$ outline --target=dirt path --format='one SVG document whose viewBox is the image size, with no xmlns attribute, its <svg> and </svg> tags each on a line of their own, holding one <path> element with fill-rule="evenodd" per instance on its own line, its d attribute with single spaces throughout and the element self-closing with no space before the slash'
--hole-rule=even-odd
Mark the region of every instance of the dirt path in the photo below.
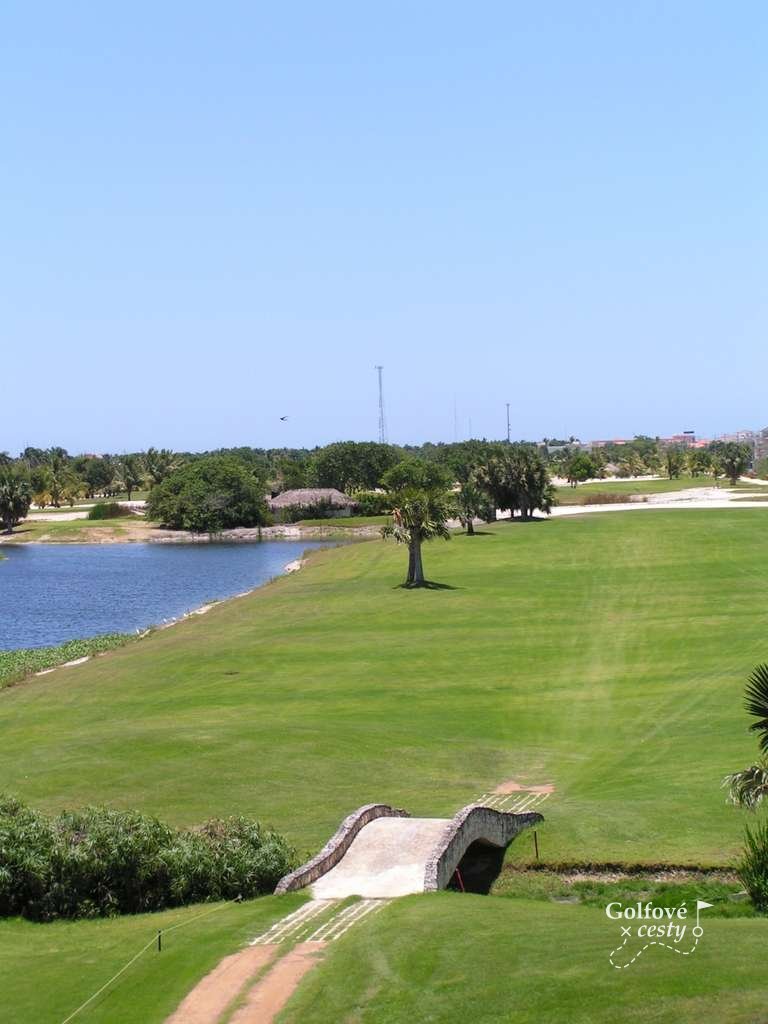
<svg viewBox="0 0 768 1024">
<path fill-rule="evenodd" d="M 255 984 L 248 994 L 245 1004 L 238 1009 L 231 1019 L 231 1024 L 271 1024 L 282 1009 L 302 979 L 315 965 L 322 956 L 327 943 L 323 941 L 308 941 L 299 944 L 279 960 L 260 981 Z M 269 947 L 254 947 L 264 949 Z"/>
<path fill-rule="evenodd" d="M 202 979 L 167 1020 L 165 1024 L 211 1024 L 218 1021 L 249 980 L 274 958 L 279 947 L 274 945 L 261 945 L 248 947 L 223 959 L 209 974 Z"/>
</svg>

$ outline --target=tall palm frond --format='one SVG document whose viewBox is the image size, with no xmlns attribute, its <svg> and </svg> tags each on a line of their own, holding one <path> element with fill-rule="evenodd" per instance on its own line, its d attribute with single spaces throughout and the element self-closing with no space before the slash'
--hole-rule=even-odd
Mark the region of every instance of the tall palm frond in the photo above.
<svg viewBox="0 0 768 1024">
<path fill-rule="evenodd" d="M 729 774 L 724 777 L 722 785 L 729 787 L 728 801 L 738 806 L 754 812 L 768 793 L 768 763 L 764 760 L 760 761 L 743 770 Z"/>
<path fill-rule="evenodd" d="M 758 720 L 750 725 L 750 731 L 759 733 L 759 745 L 761 753 L 768 754 L 768 664 L 761 663 L 754 670 L 748 681 L 745 693 L 744 705 L 749 714 L 753 715 Z"/>
</svg>

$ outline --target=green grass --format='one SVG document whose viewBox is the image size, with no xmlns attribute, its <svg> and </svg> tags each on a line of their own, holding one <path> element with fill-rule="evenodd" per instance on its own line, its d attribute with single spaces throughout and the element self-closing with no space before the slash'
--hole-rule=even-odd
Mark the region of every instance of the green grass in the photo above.
<svg viewBox="0 0 768 1024">
<path fill-rule="evenodd" d="M 758 913 L 744 890 L 743 885 L 732 876 L 721 873 L 672 872 L 668 880 L 661 880 L 649 873 L 618 877 L 613 873 L 593 874 L 560 874 L 544 870 L 517 871 L 506 867 L 493 886 L 493 894 L 509 898 L 536 899 L 564 903 L 580 904 L 604 909 L 609 902 L 618 901 L 628 905 L 641 901 L 651 902 L 658 907 L 676 907 L 685 904 L 691 914 L 695 914 L 696 900 L 704 900 L 713 904 L 706 917 L 757 917 Z"/>
<path fill-rule="evenodd" d="M 89 539 L 89 531 L 108 531 L 110 536 L 120 537 L 126 533 L 125 527 L 152 529 L 152 524 L 138 516 L 98 520 L 81 519 L 61 521 L 49 520 L 45 521 L 29 520 L 14 528 L 12 535 L 4 538 L 4 543 L 25 542 L 37 542 L 43 539 L 58 543 L 75 542 L 87 543 L 94 540 L 98 534 Z"/>
<path fill-rule="evenodd" d="M 385 515 L 379 515 L 375 516 L 355 516 L 332 518 L 307 519 L 299 521 L 296 525 L 301 526 L 319 526 L 323 527 L 342 528 L 364 527 L 368 526 L 373 527 L 378 527 L 384 525 L 391 520 L 391 516 Z"/>
<path fill-rule="evenodd" d="M 279 897 L 269 897 L 240 904 L 201 905 L 159 913 L 90 921 L 35 924 L 19 919 L 0 920 L 0 991 L 2 995 L 2 1020 L 19 1024 L 58 1024 L 93 994 L 161 930 L 184 924 L 164 936 L 162 953 L 152 947 L 108 990 L 74 1019 L 81 1024 L 161 1024 L 196 981 L 214 967 L 222 957 L 236 950 L 307 899 L 303 893 Z"/>
<path fill-rule="evenodd" d="M 313 554 L 306 570 L 80 667 L 31 680 L 0 695 L 1 765 L 4 788 L 45 809 L 101 802 L 140 809 L 184 825 L 240 811 L 274 826 L 303 852 L 318 849 L 352 808 L 373 800 L 388 801 L 422 815 L 448 815 L 504 778 L 554 782 L 558 792 L 544 805 L 548 822 L 538 832 L 546 862 L 730 863 L 739 848 L 743 815 L 726 806 L 719 781 L 725 773 L 750 762 L 756 751 L 741 704 L 744 681 L 755 663 L 768 656 L 768 535 L 763 510 L 652 511 L 639 519 L 619 513 L 484 528 L 480 536 L 433 543 L 425 550 L 426 573 L 456 589 L 408 592 L 398 588 L 407 560 L 403 549 L 377 541 Z M 510 848 L 516 861 L 532 858 L 531 837 L 524 836 Z"/>
<path fill-rule="evenodd" d="M 238 811 L 272 824 L 307 853 L 322 845 L 349 809 L 381 799 L 426 816 L 448 815 L 502 779 L 556 783 L 537 834 L 544 863 L 730 864 L 736 858 L 744 816 L 724 804 L 721 775 L 750 762 L 757 751 L 740 704 L 744 681 L 755 663 L 768 657 L 768 538 L 764 509 L 653 511 L 641 517 L 607 513 L 531 524 L 500 524 L 425 547 L 427 575 L 454 589 L 407 592 L 398 587 L 405 569 L 405 550 L 377 541 L 313 553 L 304 571 L 72 670 L 31 679 L 0 694 L 2 788 L 47 809 L 101 802 L 143 810 L 185 825 Z M 490 898 L 443 894 L 399 900 L 331 946 L 327 958 L 302 984 L 283 1015 L 283 1024 L 398 1024 L 476 1019 L 484 1024 L 624 1021 L 752 1023 L 763 1015 L 765 919 L 751 917 L 730 883 L 706 880 L 667 886 L 639 878 L 569 884 L 546 870 L 524 875 L 507 870 Z M 56 1024 L 118 967 L 160 926 L 200 907 L 155 916 L 45 925 L 0 920 L 0 987 L 9 1020 Z M 173 945 L 136 965 L 108 998 L 82 1017 L 84 1022 L 159 1023 L 210 966 L 277 917 L 276 901 L 268 898 L 174 932 Z M 698 891 L 718 901 L 696 955 L 686 959 L 652 948 L 628 971 L 616 972 L 606 961 L 619 933 L 600 908 L 610 898 L 692 899 Z M 530 832 L 511 845 L 507 864 L 523 866 L 534 857 Z"/>
<path fill-rule="evenodd" d="M 700 487 L 729 486 L 725 480 L 716 481 L 710 477 L 682 477 L 674 479 L 646 480 L 606 480 L 581 484 L 576 487 L 564 486 L 556 487 L 557 505 L 588 504 L 588 496 L 606 493 L 629 496 L 668 493 Z"/>
<path fill-rule="evenodd" d="M 444 893 L 400 899 L 332 945 L 326 959 L 307 977 L 279 1018 L 280 1024 L 452 1024 L 467 1020 L 484 1024 L 641 1024 L 698 1024 L 705 1019 L 723 1024 L 753 1024 L 765 1017 L 765 974 L 763 958 L 755 953 L 765 945 L 766 920 L 703 918 L 704 933 L 694 955 L 685 958 L 652 946 L 629 968 L 618 972 L 607 959 L 619 942 L 619 923 L 607 919 L 602 909 Z"/>
</svg>

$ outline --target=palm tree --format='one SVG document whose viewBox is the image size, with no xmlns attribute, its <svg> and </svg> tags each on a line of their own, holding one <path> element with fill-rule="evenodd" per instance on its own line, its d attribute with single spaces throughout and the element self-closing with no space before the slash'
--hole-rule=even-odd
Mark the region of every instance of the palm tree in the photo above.
<svg viewBox="0 0 768 1024">
<path fill-rule="evenodd" d="M 535 509 L 548 513 L 554 500 L 554 490 L 550 482 L 547 466 L 535 448 L 526 444 L 514 444 L 500 454 L 492 457 L 477 470 L 477 481 L 498 509 L 510 509 L 512 517 L 519 510 L 521 520 L 531 520 Z"/>
<path fill-rule="evenodd" d="M 478 485 L 474 476 L 470 476 L 470 478 L 463 482 L 455 496 L 459 519 L 466 530 L 467 536 L 475 536 L 473 519 L 478 518 L 487 521 L 495 518 L 495 509 L 485 493 Z"/>
<path fill-rule="evenodd" d="M 127 493 L 127 498 L 130 503 L 133 491 L 140 487 L 143 480 L 142 461 L 138 455 L 122 455 L 118 462 L 118 477 L 124 489 Z"/>
<path fill-rule="evenodd" d="M 451 502 L 443 489 L 406 487 L 393 495 L 393 522 L 381 528 L 383 538 L 391 537 L 398 543 L 407 544 L 409 552 L 408 571 L 404 586 L 408 588 L 424 587 L 429 585 L 424 576 L 421 547 L 422 542 L 437 538 L 451 539 L 447 524 L 453 510 Z"/>
<path fill-rule="evenodd" d="M 178 467 L 179 459 L 173 452 L 167 449 L 157 449 L 151 446 L 144 455 L 144 463 L 150 479 L 150 488 L 160 483 Z"/>
<path fill-rule="evenodd" d="M 750 731 L 758 733 L 758 743 L 761 755 L 757 762 L 745 769 L 725 776 L 722 784 L 729 786 L 729 800 L 738 806 L 754 811 L 768 793 L 768 664 L 762 663 L 755 668 L 748 681 L 745 693 L 744 704 L 746 711 L 757 719 L 750 726 Z"/>
<path fill-rule="evenodd" d="M 24 476 L 10 468 L 4 468 L 0 477 L 0 523 L 7 533 L 11 533 L 13 529 L 28 513 L 31 498 L 29 482 Z"/>
</svg>

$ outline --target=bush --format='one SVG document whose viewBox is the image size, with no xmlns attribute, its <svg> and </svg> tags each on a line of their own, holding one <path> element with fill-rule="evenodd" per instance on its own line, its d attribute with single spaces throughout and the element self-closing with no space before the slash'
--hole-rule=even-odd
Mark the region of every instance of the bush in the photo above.
<svg viewBox="0 0 768 1024">
<path fill-rule="evenodd" d="M 153 911 L 200 901 L 252 897 L 272 892 L 279 878 L 295 866 L 295 852 L 280 835 L 242 817 L 211 821 L 198 830 L 179 830 L 137 812 L 90 807 L 51 818 L 34 811 L 13 797 L 0 795 L 0 916 L 22 915 L 36 921 Z"/>
<path fill-rule="evenodd" d="M 99 520 L 126 517 L 133 515 L 131 509 L 116 502 L 102 502 L 96 504 L 89 510 L 88 517 L 89 520 Z"/>
<path fill-rule="evenodd" d="M 314 503 L 300 506 L 288 507 L 276 510 L 272 515 L 277 523 L 294 523 L 309 519 L 334 519 L 338 517 L 339 508 L 328 501 L 319 501 Z"/>
<path fill-rule="evenodd" d="M 392 498 L 390 494 L 385 492 L 371 491 L 359 491 L 353 495 L 357 505 L 357 514 L 363 516 L 377 516 L 385 514 L 390 514 L 392 510 Z"/>
<path fill-rule="evenodd" d="M 597 504 L 642 503 L 648 500 L 647 495 L 642 495 L 626 493 L 602 492 L 596 492 L 579 495 L 579 499 L 578 504 L 586 505 Z"/>
<path fill-rule="evenodd" d="M 266 525 L 271 521 L 266 504 L 266 485 L 253 469 L 234 456 L 205 456 L 182 466 L 151 490 L 146 507 L 148 517 L 174 529 L 214 533 L 230 528 Z"/>
<path fill-rule="evenodd" d="M 747 825 L 745 829 L 745 845 L 741 860 L 737 866 L 737 875 L 748 892 L 755 907 L 760 910 L 768 910 L 768 821 L 757 822 L 754 830 Z"/>
</svg>

